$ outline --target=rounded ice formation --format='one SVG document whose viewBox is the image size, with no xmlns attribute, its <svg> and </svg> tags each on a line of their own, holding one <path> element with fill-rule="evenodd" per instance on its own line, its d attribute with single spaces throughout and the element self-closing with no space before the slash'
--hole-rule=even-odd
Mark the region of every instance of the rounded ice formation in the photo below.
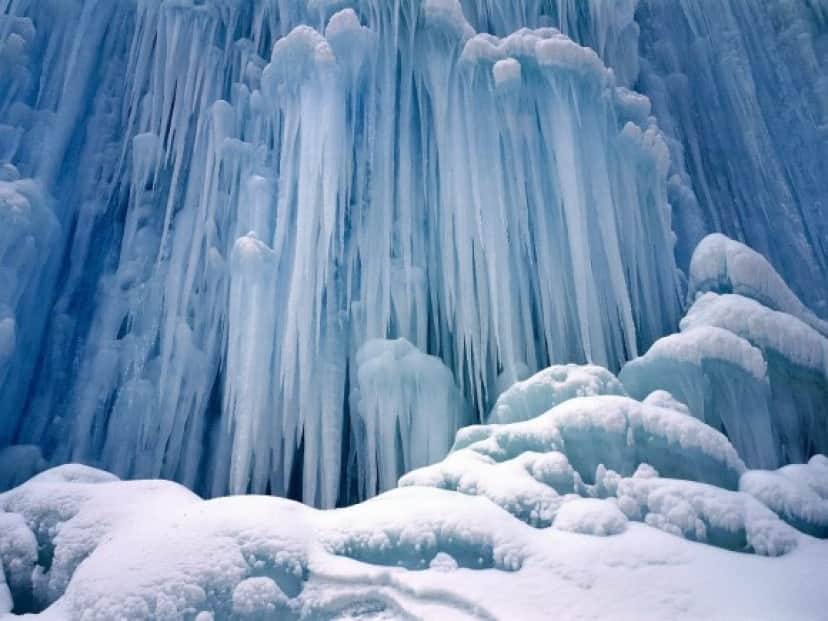
<svg viewBox="0 0 828 621">
<path fill-rule="evenodd" d="M 525 380 L 516 382 L 499 396 L 488 417 L 488 423 L 510 423 L 532 419 L 561 403 L 571 398 L 601 395 L 622 395 L 626 394 L 621 382 L 606 369 L 595 365 L 569 365 L 556 365 L 543 369 Z"/>
<path fill-rule="evenodd" d="M 581 498 L 564 503 L 558 511 L 553 524 L 556 529 L 570 532 L 600 536 L 616 535 L 625 531 L 628 520 L 626 516 L 618 507 L 616 503 L 609 500 L 586 498 Z"/>
</svg>

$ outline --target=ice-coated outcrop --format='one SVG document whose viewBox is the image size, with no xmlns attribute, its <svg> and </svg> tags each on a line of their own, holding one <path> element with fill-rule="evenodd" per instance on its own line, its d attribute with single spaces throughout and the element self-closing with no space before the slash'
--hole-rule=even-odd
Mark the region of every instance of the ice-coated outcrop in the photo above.
<svg viewBox="0 0 828 621">
<path fill-rule="evenodd" d="M 825 323 L 806 307 L 760 254 L 720 235 L 710 235 L 700 243 L 691 260 L 689 300 L 693 302 L 680 324 L 681 332 L 658 340 L 644 355 L 627 363 L 618 375 L 630 395 L 641 400 L 654 390 L 666 390 L 686 405 L 693 414 L 728 435 L 750 468 L 774 468 L 790 462 L 806 462 L 811 455 L 828 451 L 828 340 Z"/>
<path fill-rule="evenodd" d="M 817 317 L 789 288 L 783 279 L 761 254 L 750 248 L 721 234 L 711 234 L 703 239 L 694 250 L 689 269 L 688 299 L 691 303 L 699 296 L 707 292 L 722 294 L 732 293 L 750 298 L 771 309 L 792 315 L 810 326 L 824 336 L 828 337 L 828 322 Z"/>
<path fill-rule="evenodd" d="M 665 390 L 688 407 L 692 413 L 712 427 L 725 433 L 739 450 L 740 455 L 749 466 L 771 468 L 779 465 L 779 453 L 778 438 L 774 435 L 770 403 L 770 387 L 767 377 L 767 366 L 760 350 L 754 347 L 746 340 L 725 329 L 707 326 L 701 326 L 696 328 L 660 339 L 642 356 L 626 364 L 619 375 L 625 389 L 636 398 L 642 399 L 658 390 Z"/>
</svg>

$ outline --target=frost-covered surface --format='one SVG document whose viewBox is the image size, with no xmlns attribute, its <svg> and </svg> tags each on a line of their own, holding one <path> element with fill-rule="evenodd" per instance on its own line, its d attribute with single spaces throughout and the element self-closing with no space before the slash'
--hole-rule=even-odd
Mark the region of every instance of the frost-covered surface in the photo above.
<svg viewBox="0 0 828 621">
<path fill-rule="evenodd" d="M 756 470 L 745 472 L 740 481 L 740 489 L 754 496 L 798 529 L 822 538 L 828 538 L 828 459 L 823 455 L 815 455 L 805 464 L 791 464 L 774 471 L 764 471 Z"/>
<path fill-rule="evenodd" d="M 675 398 L 687 405 L 692 413 L 709 425 L 726 433 L 748 465 L 754 467 L 775 467 L 779 465 L 779 451 L 778 438 L 774 435 L 770 402 L 770 387 L 767 377 L 767 366 L 761 351 L 742 338 L 725 329 L 707 326 L 702 326 L 662 338 L 651 347 L 646 354 L 626 364 L 619 376 L 629 394 L 641 400 L 657 390 L 666 390 Z"/>
<path fill-rule="evenodd" d="M 516 382 L 500 395 L 487 419 L 488 423 L 506 423 L 523 421 L 536 417 L 562 402 L 575 397 L 603 395 L 625 395 L 624 388 L 615 376 L 604 368 L 593 365 L 554 365 L 544 369 L 524 380 Z"/>
<path fill-rule="evenodd" d="M 691 302 L 704 292 L 733 293 L 754 299 L 768 308 L 790 314 L 805 322 L 824 336 L 828 336 L 828 323 L 814 315 L 788 287 L 783 279 L 761 254 L 752 249 L 721 234 L 713 234 L 704 238 L 694 250 L 689 270 L 688 298 Z"/>
<path fill-rule="evenodd" d="M 697 299 L 681 323 L 682 331 L 688 331 L 699 326 L 713 326 L 729 330 L 761 350 L 767 362 L 770 399 L 767 406 L 772 415 L 773 443 L 778 447 L 779 463 L 802 462 L 815 452 L 828 452 L 828 418 L 824 415 L 828 404 L 828 339 L 799 319 L 786 313 L 772 310 L 753 300 L 739 295 L 707 293 Z"/>
<path fill-rule="evenodd" d="M 154 481 L 121 482 L 111 475 L 71 464 L 47 471 L 0 497 L 0 560 L 8 585 L 0 581 L 0 611 L 35 612 L 43 619 L 342 619 L 347 618 L 544 619 L 553 614 L 598 619 L 639 618 L 644 600 L 651 618 L 699 619 L 745 615 L 755 619 L 817 618 L 828 602 L 819 584 L 821 567 L 828 561 L 828 544 L 798 533 L 751 496 L 699 483 L 660 478 L 652 467 L 640 465 L 632 477 L 623 478 L 604 470 L 604 497 L 572 495 L 549 528 L 532 528 L 486 499 L 427 487 L 400 488 L 350 508 L 322 512 L 286 499 L 243 495 L 203 501 L 176 483 Z M 737 555 L 714 546 L 758 553 Z"/>
<path fill-rule="evenodd" d="M 572 399 L 529 421 L 509 424 L 468 427 L 459 432 L 453 451 L 440 463 L 414 471 L 401 478 L 400 486 L 429 486 L 459 491 L 465 494 L 485 496 L 520 519 L 534 526 L 543 527 L 553 522 L 558 511 L 573 495 L 594 496 L 614 495 L 620 478 L 632 476 L 642 463 L 656 469 L 662 476 L 708 483 L 727 489 L 735 490 L 745 467 L 736 452 L 722 434 L 682 411 L 652 403 L 643 404 L 626 397 L 599 396 Z"/>
</svg>

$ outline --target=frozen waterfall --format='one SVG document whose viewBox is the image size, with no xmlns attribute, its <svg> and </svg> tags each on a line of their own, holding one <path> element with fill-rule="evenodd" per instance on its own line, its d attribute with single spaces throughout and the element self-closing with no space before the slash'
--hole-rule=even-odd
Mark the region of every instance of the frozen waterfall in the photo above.
<svg viewBox="0 0 828 621">
<path fill-rule="evenodd" d="M 265 491 L 325 507 L 352 502 L 391 486 L 398 473 L 443 457 L 454 431 L 469 417 L 482 420 L 509 382 L 557 363 L 592 363 L 615 371 L 679 325 L 691 249 L 706 232 L 721 231 L 760 249 L 794 289 L 784 295 L 826 313 L 826 178 L 826 13 L 818 2 L 729 0 L 715 21 L 679 0 L 254 0 L 0 0 L 0 446 L 38 446 L 49 463 L 85 462 L 127 477 L 172 478 L 206 495 Z M 410 366 L 367 378 L 365 343 L 391 343 L 408 341 Z M 772 104 L 776 91 L 806 94 L 776 120 Z M 423 394 L 422 377 L 439 378 L 439 394 Z M 824 321 L 802 306 L 801 312 L 811 326 Z"/>
</svg>

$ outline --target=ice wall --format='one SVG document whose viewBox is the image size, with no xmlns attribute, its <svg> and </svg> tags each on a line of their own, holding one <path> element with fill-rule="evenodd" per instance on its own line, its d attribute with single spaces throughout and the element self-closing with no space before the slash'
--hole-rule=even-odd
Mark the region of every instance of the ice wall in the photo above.
<svg viewBox="0 0 828 621">
<path fill-rule="evenodd" d="M 635 15 L 640 28 L 640 76 L 636 88 L 650 97 L 658 122 L 670 139 L 674 177 L 689 180 L 696 198 L 678 188 L 670 193 L 674 209 L 674 225 L 679 233 L 678 251 L 682 265 L 705 233 L 717 231 L 744 242 L 768 258 L 803 301 L 824 316 L 828 313 L 828 219 L 825 215 L 828 186 L 825 164 L 828 159 L 828 15 L 825 2 L 809 0 L 726 0 L 722 2 L 641 0 Z"/>
</svg>

